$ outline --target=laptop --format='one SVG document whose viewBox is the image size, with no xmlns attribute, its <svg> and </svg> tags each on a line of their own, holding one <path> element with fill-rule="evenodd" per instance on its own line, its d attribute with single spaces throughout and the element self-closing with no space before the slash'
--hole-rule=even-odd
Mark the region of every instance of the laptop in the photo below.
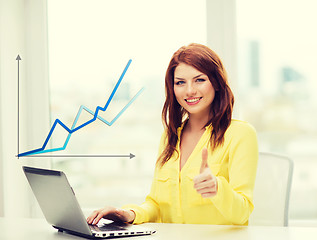
<svg viewBox="0 0 317 240">
<path fill-rule="evenodd" d="M 142 235 L 150 235 L 156 232 L 154 230 L 143 228 L 142 226 L 125 223 L 119 223 L 110 221 L 103 224 L 93 225 L 89 225 L 86 220 L 77 200 L 74 192 L 67 179 L 66 175 L 61 171 L 50 170 L 23 166 L 23 170 L 34 194 L 47 221 L 50 224 L 61 232 L 64 232 L 90 238 L 103 238 L 122 237 Z"/>
</svg>

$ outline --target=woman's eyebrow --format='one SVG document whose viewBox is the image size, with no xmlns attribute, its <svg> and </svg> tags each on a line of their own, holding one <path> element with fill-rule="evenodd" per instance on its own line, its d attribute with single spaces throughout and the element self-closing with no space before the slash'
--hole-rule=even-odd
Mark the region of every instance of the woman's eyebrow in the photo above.
<svg viewBox="0 0 317 240">
<path fill-rule="evenodd" d="M 203 75 L 205 74 L 200 74 L 196 76 L 192 79 L 195 79 L 202 76 Z"/>
<path fill-rule="evenodd" d="M 185 80 L 185 78 L 179 77 L 175 77 L 175 79 L 181 80 Z M 191 79 L 195 79 L 205 74 L 200 74 L 196 76 Z"/>
</svg>

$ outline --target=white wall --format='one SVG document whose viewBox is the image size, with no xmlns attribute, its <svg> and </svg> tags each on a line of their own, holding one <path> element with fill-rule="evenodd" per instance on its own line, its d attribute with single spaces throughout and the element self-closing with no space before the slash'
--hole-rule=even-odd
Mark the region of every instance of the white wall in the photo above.
<svg viewBox="0 0 317 240">
<path fill-rule="evenodd" d="M 0 0 L 0 179 L 0 216 L 11 217 L 25 217 L 38 215 L 38 210 L 31 194 L 21 167 L 24 165 L 49 166 L 49 160 L 33 160 L 29 158 L 16 158 L 17 149 L 17 61 L 15 60 L 18 54 L 21 56 L 20 67 L 20 152 L 36 144 L 33 136 L 49 130 L 49 108 L 47 54 L 47 31 L 46 0 Z"/>
</svg>

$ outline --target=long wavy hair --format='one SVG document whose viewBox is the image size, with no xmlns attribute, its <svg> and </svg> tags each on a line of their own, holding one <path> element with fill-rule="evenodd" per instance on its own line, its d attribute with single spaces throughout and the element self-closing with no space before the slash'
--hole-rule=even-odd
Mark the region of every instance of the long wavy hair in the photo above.
<svg viewBox="0 0 317 240">
<path fill-rule="evenodd" d="M 193 43 L 187 46 L 183 46 L 174 53 L 167 69 L 165 79 L 165 93 L 166 97 L 162 112 L 162 118 L 163 124 L 166 129 L 167 137 L 167 141 L 164 149 L 158 159 L 156 164 L 164 165 L 172 156 L 176 152 L 179 154 L 176 149 L 178 138 L 177 130 L 181 125 L 187 114 L 186 110 L 182 108 L 176 99 L 174 92 L 174 72 L 179 63 L 185 63 L 195 68 L 201 72 L 207 75 L 215 91 L 215 96 L 210 108 L 210 118 L 204 127 L 212 125 L 212 132 L 210 138 L 211 149 L 213 150 L 224 143 L 224 135 L 231 122 L 233 106 L 234 104 L 234 96 L 229 86 L 226 72 L 220 59 L 216 53 L 206 46 L 199 44 Z"/>
</svg>

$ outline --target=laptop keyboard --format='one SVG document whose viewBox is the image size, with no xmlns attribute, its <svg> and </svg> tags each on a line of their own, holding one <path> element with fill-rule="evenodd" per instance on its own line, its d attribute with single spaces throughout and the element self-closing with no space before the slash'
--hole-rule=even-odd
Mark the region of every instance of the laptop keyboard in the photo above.
<svg viewBox="0 0 317 240">
<path fill-rule="evenodd" d="M 94 225 L 89 225 L 90 229 L 96 231 L 121 231 L 126 230 L 126 224 L 122 223 L 123 224 L 119 223 L 111 223 L 109 224 L 105 224 L 100 226 Z"/>
</svg>

